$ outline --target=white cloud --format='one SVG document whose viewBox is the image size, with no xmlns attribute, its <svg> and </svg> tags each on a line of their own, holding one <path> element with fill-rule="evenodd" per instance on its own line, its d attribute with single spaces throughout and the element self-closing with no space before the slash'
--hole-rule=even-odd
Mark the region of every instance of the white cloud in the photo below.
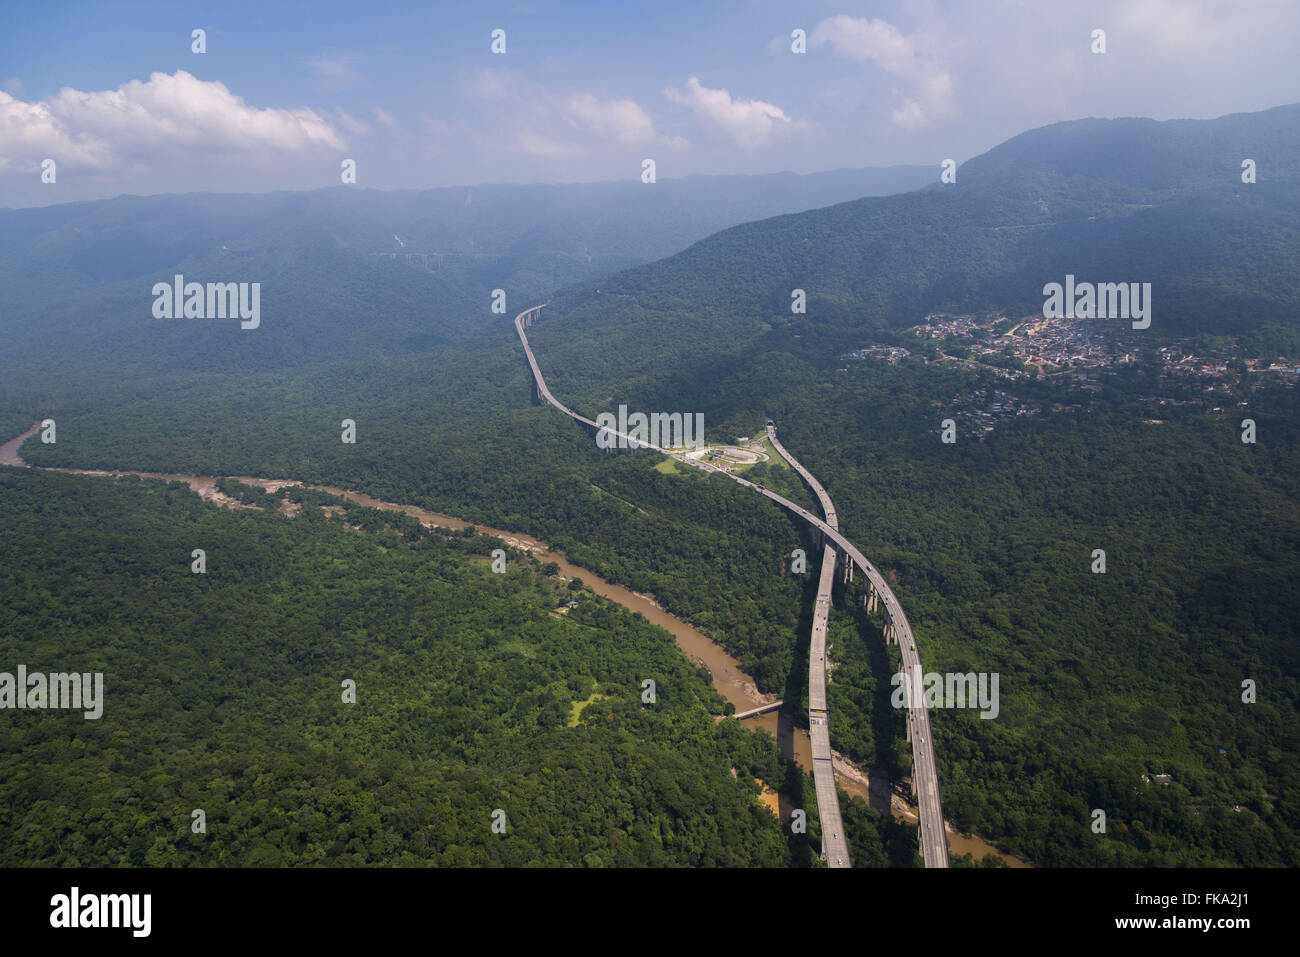
<svg viewBox="0 0 1300 957">
<path fill-rule="evenodd" d="M 390 129 L 394 129 L 398 128 L 398 121 L 391 114 L 379 107 L 375 107 L 371 109 L 377 121 Z"/>
<path fill-rule="evenodd" d="M 900 105 L 890 111 L 891 121 L 905 130 L 914 130 L 922 128 L 928 124 L 924 111 L 918 102 L 900 94 Z"/>
<path fill-rule="evenodd" d="M 819 22 L 809 37 L 810 47 L 820 47 L 829 44 L 837 53 L 858 62 L 873 64 L 909 86 L 907 91 L 894 91 L 899 101 L 897 107 L 891 110 L 891 118 L 896 125 L 909 130 L 919 129 L 955 113 L 951 74 L 926 48 L 919 35 L 905 35 L 893 25 L 883 20 L 839 15 Z"/>
<path fill-rule="evenodd" d="M 527 155 L 540 158 L 551 159 L 564 159 L 580 156 L 583 151 L 571 142 L 561 142 L 532 131 L 525 130 L 519 132 L 516 137 L 516 141 L 521 151 Z"/>
<path fill-rule="evenodd" d="M 58 93 L 51 104 L 52 111 L 72 129 L 108 138 L 122 151 L 131 152 L 140 147 L 185 143 L 219 147 L 231 151 L 291 151 L 323 146 L 338 149 L 344 146 L 342 139 L 326 119 L 312 109 L 252 108 L 220 82 L 199 80 L 183 70 L 171 75 L 153 72 L 148 82 L 130 81 L 117 90 L 89 93 L 66 88 Z"/>
<path fill-rule="evenodd" d="M 886 21 L 876 19 L 870 20 L 843 15 L 839 15 L 823 21 L 816 26 L 810 39 L 813 46 L 821 46 L 829 42 L 838 53 L 862 62 L 875 62 L 888 72 L 900 76 L 911 72 L 916 58 L 916 52 L 912 41 L 902 35 L 900 31 Z"/>
<path fill-rule="evenodd" d="M 601 100 L 588 92 L 570 97 L 566 105 L 571 121 L 584 126 L 599 135 L 611 138 L 622 144 L 633 145 L 650 141 L 656 137 L 653 122 L 647 112 L 633 100 L 627 99 Z"/>
<path fill-rule="evenodd" d="M 53 158 L 64 168 L 103 168 L 114 164 L 114 156 L 108 144 L 90 137 L 76 135 L 63 126 L 47 104 L 24 102 L 0 91 L 0 171 L 14 171 L 22 169 L 36 169 L 44 158 Z"/>
<path fill-rule="evenodd" d="M 1128 36 L 1140 38 L 1143 44 L 1162 47 L 1168 51 L 1186 54 L 1203 52 L 1215 46 L 1222 36 L 1223 19 L 1235 19 L 1237 11 L 1219 11 L 1226 15 L 1216 20 L 1212 12 L 1206 11 L 1201 3 L 1189 2 L 1173 3 L 1168 0 L 1135 0 L 1119 12 L 1119 29 L 1110 30 L 1122 39 Z"/>
<path fill-rule="evenodd" d="M 354 135 L 368 134 L 371 128 L 365 121 L 353 116 L 341 108 L 336 108 L 334 115 L 339 126 L 348 133 Z"/>
<path fill-rule="evenodd" d="M 781 108 L 765 101 L 733 98 L 729 90 L 722 88 L 714 89 L 703 86 L 697 76 L 688 78 L 686 92 L 670 87 L 663 92 L 671 101 L 689 108 L 697 114 L 705 117 L 720 127 L 742 148 L 749 150 L 768 144 L 781 124 L 790 124 L 791 120 Z"/>
<path fill-rule="evenodd" d="M 626 98 L 602 98 L 590 92 L 557 93 L 529 79 L 517 71 L 498 69 L 482 69 L 475 72 L 467 87 L 470 96 L 486 104 L 495 127 L 510 131 L 512 141 L 524 155 L 550 159 L 565 159 L 608 152 L 609 145 L 621 147 L 661 145 L 677 148 L 687 144 L 679 138 L 660 135 L 650 114 L 636 101 Z"/>
<path fill-rule="evenodd" d="M 199 80 L 183 70 L 171 75 L 154 72 L 147 82 L 133 80 L 114 90 L 86 92 L 65 87 L 49 100 L 27 103 L 0 92 L 0 165 L 21 167 L 48 155 L 63 166 L 107 172 L 128 169 L 136 171 L 170 163 L 179 153 L 238 154 L 250 160 L 272 159 L 281 154 L 324 149 L 343 150 L 345 141 L 330 121 L 312 109 L 253 108 L 219 82 Z"/>
</svg>

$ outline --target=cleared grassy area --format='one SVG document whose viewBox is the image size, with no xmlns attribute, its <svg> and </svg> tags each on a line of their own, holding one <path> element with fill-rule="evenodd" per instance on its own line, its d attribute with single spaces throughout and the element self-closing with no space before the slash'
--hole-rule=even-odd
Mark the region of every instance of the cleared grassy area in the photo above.
<svg viewBox="0 0 1300 957">
<path fill-rule="evenodd" d="M 582 711 L 589 705 L 596 701 L 605 699 L 607 695 L 597 692 L 595 692 L 585 700 L 574 702 L 571 707 L 569 718 L 567 723 L 568 727 L 575 727 L 578 725 Z"/>
<path fill-rule="evenodd" d="M 677 463 L 674 459 L 664 457 L 661 462 L 654 466 L 655 470 L 665 474 L 675 474 L 681 471 Z"/>
<path fill-rule="evenodd" d="M 765 437 L 762 442 L 763 450 L 768 454 L 772 465 L 788 470 L 790 467 L 784 458 L 778 453 L 769 440 Z"/>
</svg>

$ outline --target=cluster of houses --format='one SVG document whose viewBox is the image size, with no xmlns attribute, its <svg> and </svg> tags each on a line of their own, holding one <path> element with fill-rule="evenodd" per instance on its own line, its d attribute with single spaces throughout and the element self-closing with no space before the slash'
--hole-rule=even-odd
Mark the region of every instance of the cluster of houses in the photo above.
<svg viewBox="0 0 1300 957">
<path fill-rule="evenodd" d="M 959 396 L 954 399 L 954 417 L 959 427 L 959 433 L 973 436 L 982 439 L 999 425 L 1018 417 L 1039 414 L 1042 410 L 1041 403 L 1034 400 L 1025 400 L 1003 390 L 987 389 L 978 391 L 964 398 Z"/>
<path fill-rule="evenodd" d="M 842 360 L 859 360 L 869 358 L 883 358 L 893 364 L 910 355 L 910 350 L 902 347 L 880 346 L 873 346 L 848 353 L 839 357 Z"/>
</svg>

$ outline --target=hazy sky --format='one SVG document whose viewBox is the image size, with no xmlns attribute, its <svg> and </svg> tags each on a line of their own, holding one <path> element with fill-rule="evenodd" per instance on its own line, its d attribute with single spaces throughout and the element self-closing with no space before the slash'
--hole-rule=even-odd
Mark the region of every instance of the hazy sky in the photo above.
<svg viewBox="0 0 1300 957">
<path fill-rule="evenodd" d="M 1211 117 L 1300 101 L 1300 4 L 1294 0 L 977 0 L 885 2 L 418 3 L 259 0 L 255 2 L 5 3 L 0 16 L 0 208 L 139 193 L 266 190 L 338 185 L 342 160 L 356 160 L 358 186 L 379 188 L 639 178 L 643 158 L 654 158 L 660 179 L 696 173 L 798 171 L 967 159 L 1030 127 L 1089 116 Z M 192 52 L 192 30 L 206 30 L 206 53 Z M 56 182 L 41 183 L 44 159 L 55 159 Z M 791 52 L 794 29 L 806 33 L 807 53 Z M 493 54 L 491 33 L 505 30 L 505 54 Z M 1105 30 L 1106 53 L 1090 52 L 1097 28 Z"/>
</svg>

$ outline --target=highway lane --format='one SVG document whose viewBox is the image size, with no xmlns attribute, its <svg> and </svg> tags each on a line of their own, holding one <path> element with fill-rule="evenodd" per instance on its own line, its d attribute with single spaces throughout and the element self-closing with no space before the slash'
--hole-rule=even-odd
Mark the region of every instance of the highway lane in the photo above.
<svg viewBox="0 0 1300 957">
<path fill-rule="evenodd" d="M 826 698 L 826 635 L 836 563 L 836 549 L 828 543 L 823 550 L 823 557 L 815 605 L 809 653 L 809 734 L 811 744 L 814 780 L 822 839 L 822 855 L 829 867 L 852 867 L 848 844 L 843 825 L 835 781 L 833 759 L 829 738 L 829 716 Z"/>
<path fill-rule="evenodd" d="M 901 670 L 910 675 L 923 673 L 910 626 L 901 606 L 884 577 L 836 527 L 792 501 L 764 487 L 702 461 L 696 461 L 610 428 L 606 432 L 624 439 L 630 446 L 652 448 L 684 464 L 724 475 L 739 484 L 752 488 L 820 530 L 867 576 L 880 599 L 887 621 L 892 623 L 901 658 Z M 913 780 L 920 820 L 919 830 L 922 855 L 926 867 L 948 867 L 948 855 L 929 717 L 923 701 L 908 699 L 906 703 L 913 754 Z M 515 317 L 515 325 L 529 362 L 540 397 L 567 415 L 597 430 L 601 428 L 594 420 L 584 417 L 561 403 L 550 393 L 523 329 L 546 304 L 526 309 Z M 833 505 L 819 483 L 800 465 L 797 469 L 814 490 L 831 520 L 836 521 Z M 826 735 L 828 752 L 828 729 L 823 722 L 818 725 Z M 774 430 L 769 429 L 769 437 L 775 439 Z"/>
<path fill-rule="evenodd" d="M 948 857 L 929 717 L 923 701 L 906 700 L 913 750 L 913 779 L 920 819 L 920 834 L 922 855 L 927 867 L 948 867 Z M 868 577 L 880 598 L 887 619 L 893 623 L 903 669 L 909 675 L 921 673 L 921 665 L 910 626 L 900 604 L 882 575 L 849 540 L 838 531 L 800 506 L 767 489 L 732 474 L 736 481 L 755 489 L 823 531 Z"/>
<path fill-rule="evenodd" d="M 807 469 L 785 449 L 776 436 L 775 426 L 769 423 L 766 428 L 768 440 L 778 452 L 800 475 L 817 497 L 824 513 L 826 524 L 838 530 L 837 516 L 834 505 L 825 489 Z"/>
<path fill-rule="evenodd" d="M 833 757 L 829 740 L 829 716 L 826 698 L 826 637 L 837 556 L 835 548 L 827 543 L 824 547 L 809 650 L 809 723 L 814 779 L 823 839 L 823 856 L 831 867 L 851 867 L 848 846 L 842 827 L 842 821 L 834 775 Z M 776 437 L 774 425 L 768 423 L 766 432 L 772 447 L 800 474 L 819 499 L 826 524 L 838 528 L 835 508 L 824 488 L 784 447 Z"/>
</svg>

